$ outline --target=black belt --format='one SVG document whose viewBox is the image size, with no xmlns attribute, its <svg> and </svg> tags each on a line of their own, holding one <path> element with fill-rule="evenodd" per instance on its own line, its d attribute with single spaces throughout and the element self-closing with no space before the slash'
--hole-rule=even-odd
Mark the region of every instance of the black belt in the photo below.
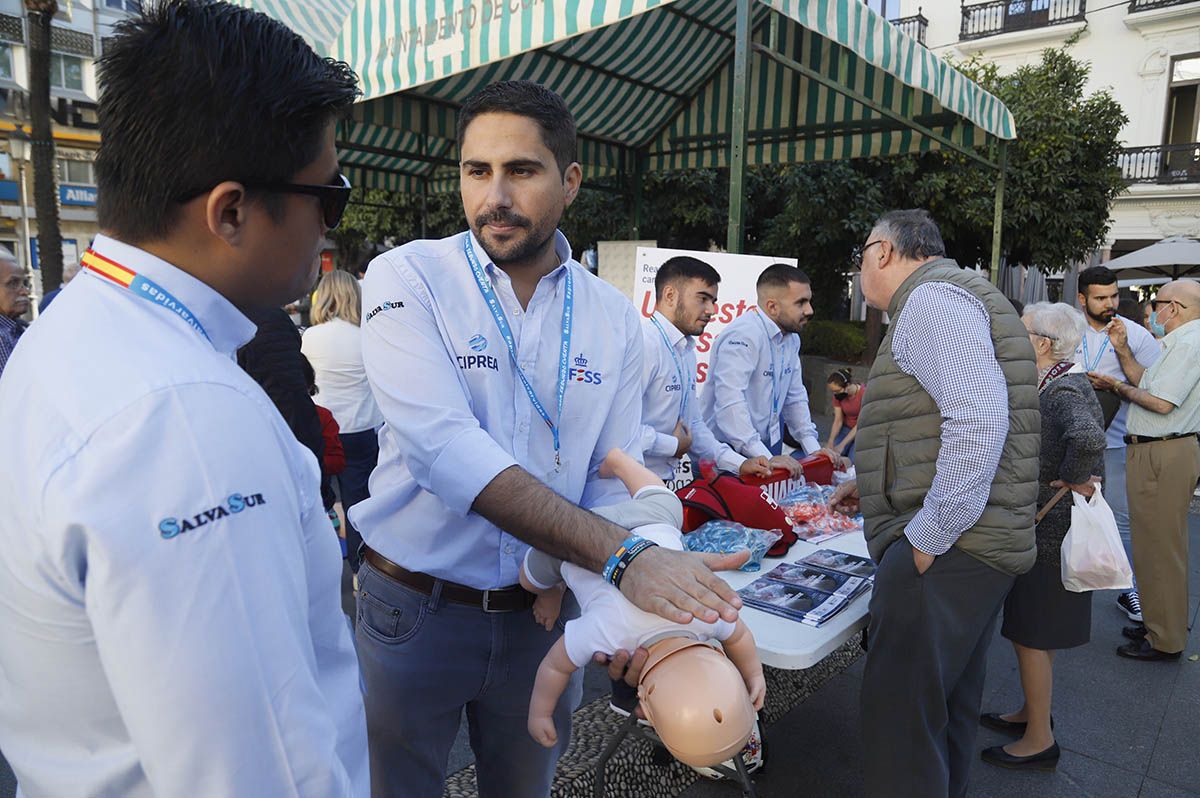
<svg viewBox="0 0 1200 798">
<path fill-rule="evenodd" d="M 365 545 L 363 559 L 379 572 L 404 585 L 430 596 L 437 582 L 441 582 L 441 596 L 448 601 L 479 608 L 485 612 L 500 613 L 524 610 L 532 606 L 535 596 L 518 585 L 498 589 L 480 590 L 444 580 L 423 573 L 410 571 L 396 564 Z"/>
<path fill-rule="evenodd" d="M 1156 442 L 1195 437 L 1198 433 L 1181 433 L 1158 437 L 1154 437 L 1134 435 L 1124 435 L 1124 441 L 1127 444 L 1138 444 Z"/>
</svg>

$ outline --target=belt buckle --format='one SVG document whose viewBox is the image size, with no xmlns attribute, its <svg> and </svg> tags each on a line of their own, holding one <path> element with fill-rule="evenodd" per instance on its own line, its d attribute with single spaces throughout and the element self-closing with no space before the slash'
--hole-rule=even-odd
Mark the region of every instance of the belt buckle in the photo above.
<svg viewBox="0 0 1200 798">
<path fill-rule="evenodd" d="M 493 614 L 505 612 L 507 610 L 495 609 L 491 608 L 490 603 L 491 590 L 483 590 L 482 606 L 482 610 L 486 613 L 491 613 Z"/>
</svg>

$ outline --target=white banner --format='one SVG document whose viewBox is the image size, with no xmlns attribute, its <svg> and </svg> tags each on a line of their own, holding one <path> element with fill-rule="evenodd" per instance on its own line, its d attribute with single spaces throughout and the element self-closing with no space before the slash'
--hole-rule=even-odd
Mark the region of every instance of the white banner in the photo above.
<svg viewBox="0 0 1200 798">
<path fill-rule="evenodd" d="M 653 314 L 655 303 L 655 277 L 660 266 L 670 258 L 678 256 L 690 256 L 709 264 L 717 271 L 721 278 L 718 288 L 717 312 L 697 341 L 697 392 L 703 391 L 709 366 L 709 356 L 714 338 L 736 318 L 756 307 L 756 282 L 759 275 L 765 268 L 776 263 L 797 264 L 797 259 L 791 258 L 646 247 L 638 247 L 635 275 L 634 296 L 640 313 L 647 318 Z M 676 470 L 675 479 L 668 485 L 673 491 L 699 476 L 693 473 L 689 459 L 685 454 Z"/>
</svg>

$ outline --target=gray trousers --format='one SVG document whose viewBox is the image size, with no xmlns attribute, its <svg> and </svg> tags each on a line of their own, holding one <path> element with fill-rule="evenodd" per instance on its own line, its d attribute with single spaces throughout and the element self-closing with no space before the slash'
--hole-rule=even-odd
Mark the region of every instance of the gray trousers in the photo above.
<svg viewBox="0 0 1200 798">
<path fill-rule="evenodd" d="M 1000 609 L 1014 579 L 953 548 L 938 558 L 923 575 L 917 573 L 908 539 L 902 537 L 887 549 L 879 565 L 870 606 L 869 641 L 861 697 L 867 795 L 925 798 L 966 795 L 969 767 L 976 756 L 975 745 L 979 710 L 986 672 L 986 657 Z"/>
</svg>

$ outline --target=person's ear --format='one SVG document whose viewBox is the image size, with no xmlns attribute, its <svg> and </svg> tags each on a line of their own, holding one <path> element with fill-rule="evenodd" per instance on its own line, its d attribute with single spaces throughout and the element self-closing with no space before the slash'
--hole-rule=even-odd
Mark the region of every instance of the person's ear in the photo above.
<svg viewBox="0 0 1200 798">
<path fill-rule="evenodd" d="M 582 170 L 579 163 L 574 162 L 568 166 L 563 175 L 563 179 L 565 192 L 565 204 L 568 208 L 573 202 L 577 196 L 580 190 L 582 182 Z"/>
<path fill-rule="evenodd" d="M 242 184 L 235 181 L 226 181 L 219 184 L 210 191 L 205 202 L 205 221 L 210 233 L 231 245 L 237 245 L 244 233 L 248 215 L 249 200 L 246 190 Z"/>
</svg>

